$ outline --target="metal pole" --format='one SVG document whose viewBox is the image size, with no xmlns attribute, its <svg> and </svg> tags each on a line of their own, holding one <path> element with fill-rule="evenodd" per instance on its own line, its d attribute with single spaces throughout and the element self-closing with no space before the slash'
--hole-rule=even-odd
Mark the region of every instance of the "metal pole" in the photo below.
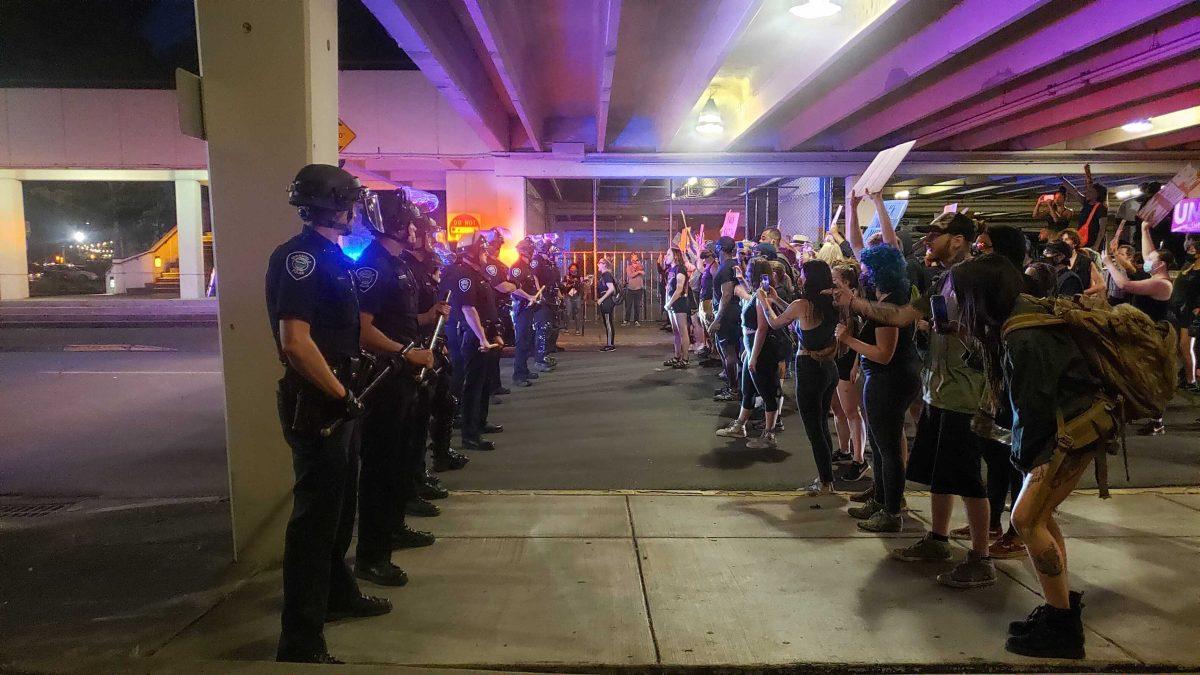
<svg viewBox="0 0 1200 675">
<path fill-rule="evenodd" d="M 592 216 L 593 252 L 592 260 L 593 274 L 593 278 L 598 281 L 598 218 L 597 214 L 598 202 L 598 179 L 592 179 L 593 192 L 592 197 Z"/>
</svg>

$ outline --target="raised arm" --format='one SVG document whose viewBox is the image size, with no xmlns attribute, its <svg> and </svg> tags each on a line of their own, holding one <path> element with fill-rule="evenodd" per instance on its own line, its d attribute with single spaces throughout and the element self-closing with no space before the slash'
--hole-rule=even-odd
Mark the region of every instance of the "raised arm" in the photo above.
<svg viewBox="0 0 1200 675">
<path fill-rule="evenodd" d="M 1153 225 L 1148 221 L 1143 221 L 1141 225 L 1141 250 L 1143 259 L 1147 259 L 1152 254 L 1158 251 L 1153 241 L 1152 234 L 1152 229 Z"/>
<path fill-rule="evenodd" d="M 873 193 L 870 196 L 875 206 L 881 225 L 881 234 L 884 242 L 889 245 L 899 250 L 903 250 L 899 241 L 893 224 L 888 213 L 881 193 Z"/>
<path fill-rule="evenodd" d="M 861 198 L 852 194 L 850 200 L 850 207 L 846 217 L 846 233 L 853 251 L 856 258 L 858 258 L 861 251 L 865 248 L 862 233 L 858 223 L 858 208 Z"/>
</svg>

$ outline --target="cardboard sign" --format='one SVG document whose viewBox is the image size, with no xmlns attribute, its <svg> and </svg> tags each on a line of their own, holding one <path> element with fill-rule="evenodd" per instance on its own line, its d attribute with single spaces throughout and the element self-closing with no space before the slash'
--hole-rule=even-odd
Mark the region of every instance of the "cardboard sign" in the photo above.
<svg viewBox="0 0 1200 675">
<path fill-rule="evenodd" d="M 881 192 L 886 183 L 893 175 L 900 164 L 915 144 L 914 140 L 880 151 L 855 184 L 852 190 L 853 195 L 861 197 L 873 193 Z"/>
<path fill-rule="evenodd" d="M 826 232 L 832 231 L 836 226 L 839 219 L 842 213 L 843 205 L 838 205 L 834 215 L 829 225 L 826 229 Z"/>
<path fill-rule="evenodd" d="M 721 236 L 735 237 L 740 218 L 740 212 L 729 210 L 725 215 L 725 219 L 720 232 Z"/>
<path fill-rule="evenodd" d="M 1190 234 L 1200 234 L 1200 198 L 1184 198 L 1174 207 L 1171 231 L 1175 233 Z"/>
<path fill-rule="evenodd" d="M 1175 206 L 1182 200 L 1189 197 L 1200 197 L 1200 176 L 1193 165 L 1188 164 L 1175 175 L 1170 182 L 1163 186 L 1160 191 L 1151 197 L 1137 214 L 1139 219 L 1156 224 L 1171 214 Z"/>
<path fill-rule="evenodd" d="M 908 200 L 885 200 L 884 205 L 892 223 L 894 229 L 898 228 L 900 222 L 908 206 Z M 878 213 L 876 212 L 863 235 L 863 242 L 868 242 L 873 235 L 881 231 L 881 222 Z"/>
<path fill-rule="evenodd" d="M 952 213 L 958 213 L 958 203 L 951 203 L 953 204 L 948 204 L 944 207 L 942 212 L 943 214 Z"/>
</svg>

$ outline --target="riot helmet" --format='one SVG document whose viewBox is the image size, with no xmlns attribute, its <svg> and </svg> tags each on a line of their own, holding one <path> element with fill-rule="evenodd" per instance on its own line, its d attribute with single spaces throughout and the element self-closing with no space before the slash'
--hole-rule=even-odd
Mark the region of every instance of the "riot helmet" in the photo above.
<svg viewBox="0 0 1200 675">
<path fill-rule="evenodd" d="M 373 192 L 364 188 L 358 178 L 339 167 L 326 164 L 311 164 L 301 168 L 289 186 L 289 204 L 297 206 L 302 220 L 323 226 L 334 219 L 338 213 L 359 209 L 368 225 L 378 230 L 381 224 L 378 201 Z M 339 226 L 348 231 L 348 224 Z"/>
</svg>

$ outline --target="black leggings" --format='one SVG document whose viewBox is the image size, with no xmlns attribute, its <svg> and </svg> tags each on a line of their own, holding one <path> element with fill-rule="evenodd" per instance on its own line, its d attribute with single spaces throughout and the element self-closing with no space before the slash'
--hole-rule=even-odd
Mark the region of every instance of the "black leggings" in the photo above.
<svg viewBox="0 0 1200 675">
<path fill-rule="evenodd" d="M 920 392 L 921 382 L 914 364 L 886 371 L 867 374 L 862 394 L 863 408 L 866 415 L 867 429 L 872 448 L 871 454 L 875 500 L 881 503 L 889 514 L 899 514 L 905 486 L 905 470 L 902 455 L 902 444 L 905 416 L 909 407 Z"/>
<path fill-rule="evenodd" d="M 833 483 L 834 477 L 832 461 L 833 443 L 827 419 L 838 380 L 838 370 L 834 360 L 820 361 L 806 355 L 797 355 L 795 362 L 795 385 L 797 407 L 812 449 L 820 480 L 824 484 Z"/>
<path fill-rule="evenodd" d="M 758 359 L 755 368 L 750 368 L 748 363 L 743 363 L 740 386 L 741 392 L 741 405 L 743 409 L 753 409 L 755 396 L 762 397 L 764 410 L 770 412 L 777 411 L 781 394 L 781 388 L 779 366 L 781 359 L 773 355 L 768 349 L 764 348 Z"/>
<path fill-rule="evenodd" d="M 1023 475 L 1011 464 L 1011 451 L 1008 445 L 989 439 L 981 439 L 980 444 L 983 450 L 983 456 L 987 466 L 987 491 L 990 507 L 989 529 L 1001 529 L 1001 516 L 1007 501 L 1010 505 L 1015 503 L 1023 482 Z"/>
<path fill-rule="evenodd" d="M 600 307 L 600 313 L 606 336 L 607 346 L 615 346 L 615 328 L 613 316 L 614 308 L 611 304 L 606 303 Z M 607 305 L 607 311 L 605 308 Z"/>
</svg>

